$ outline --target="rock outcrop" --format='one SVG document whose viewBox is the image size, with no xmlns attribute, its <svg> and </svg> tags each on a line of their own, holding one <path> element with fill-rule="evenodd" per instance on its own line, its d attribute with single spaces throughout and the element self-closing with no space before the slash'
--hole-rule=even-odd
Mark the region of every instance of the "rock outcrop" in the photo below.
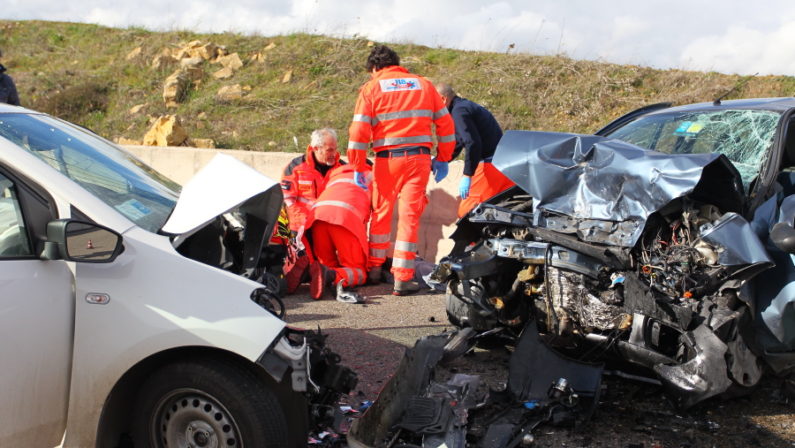
<svg viewBox="0 0 795 448">
<path fill-rule="evenodd" d="M 145 135 L 143 141 L 143 145 L 154 146 L 179 146 L 185 144 L 188 140 L 188 136 L 187 132 L 182 125 L 179 117 L 175 115 L 166 115 L 158 117 L 152 126 Z"/>
</svg>

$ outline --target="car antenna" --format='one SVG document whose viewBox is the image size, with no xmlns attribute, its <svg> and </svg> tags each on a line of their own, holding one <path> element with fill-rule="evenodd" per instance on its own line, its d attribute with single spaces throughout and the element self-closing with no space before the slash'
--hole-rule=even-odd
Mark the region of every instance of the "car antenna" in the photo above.
<svg viewBox="0 0 795 448">
<path fill-rule="evenodd" d="M 742 87 L 753 77 L 757 76 L 759 73 L 760 72 L 740 78 L 731 89 L 722 95 L 717 98 L 713 101 L 713 106 L 721 106 L 721 100 L 723 99 L 738 89 Z"/>
</svg>

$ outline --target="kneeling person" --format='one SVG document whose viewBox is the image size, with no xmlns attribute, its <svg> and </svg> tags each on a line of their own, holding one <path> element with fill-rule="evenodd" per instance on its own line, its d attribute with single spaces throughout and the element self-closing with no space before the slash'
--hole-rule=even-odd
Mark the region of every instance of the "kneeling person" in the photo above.
<svg viewBox="0 0 795 448">
<path fill-rule="evenodd" d="M 367 253 L 368 249 L 367 224 L 370 218 L 371 198 L 369 189 L 365 190 L 356 185 L 354 178 L 354 166 L 344 165 L 333 169 L 329 174 L 328 183 L 312 207 L 306 223 L 306 236 L 316 261 L 310 267 L 310 292 L 313 299 L 320 299 L 326 287 L 336 285 L 338 301 L 359 301 L 349 295 L 345 296 L 342 288 L 365 284 L 367 277 Z"/>
</svg>

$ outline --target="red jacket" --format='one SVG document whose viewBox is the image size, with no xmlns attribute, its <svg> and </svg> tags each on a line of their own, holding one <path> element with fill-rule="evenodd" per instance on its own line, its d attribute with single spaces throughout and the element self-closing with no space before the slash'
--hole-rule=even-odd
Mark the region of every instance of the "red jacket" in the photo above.
<svg viewBox="0 0 795 448">
<path fill-rule="evenodd" d="M 351 231 L 360 242 L 364 253 L 368 253 L 368 244 L 367 225 L 370 219 L 371 203 L 370 189 L 365 190 L 355 184 L 353 175 L 354 167 L 350 164 L 335 168 L 330 172 L 326 187 L 312 207 L 311 212 L 306 222 L 306 230 L 316 221 L 323 221 L 344 227 Z M 369 166 L 364 169 L 369 171 Z"/>
<path fill-rule="evenodd" d="M 443 100 L 430 81 L 420 76 L 409 73 L 406 69 L 400 66 L 389 66 L 375 72 L 370 80 L 361 87 L 355 108 L 354 116 L 349 129 L 349 140 L 347 152 L 348 161 L 360 171 L 365 169 L 367 150 L 371 142 L 375 152 L 395 148 L 411 146 L 433 147 L 432 124 L 436 124 L 437 148 L 437 161 L 450 162 L 455 144 L 455 133 L 454 124 Z"/>
<path fill-rule="evenodd" d="M 305 154 L 292 160 L 284 170 L 281 182 L 285 203 L 288 212 L 291 230 L 297 231 L 304 225 L 307 216 L 312 205 L 323 190 L 326 184 L 328 176 L 333 168 L 341 166 L 345 163 L 340 160 L 338 155 L 334 165 L 330 167 L 325 176 L 317 169 L 315 159 L 311 147 L 308 146 Z"/>
</svg>

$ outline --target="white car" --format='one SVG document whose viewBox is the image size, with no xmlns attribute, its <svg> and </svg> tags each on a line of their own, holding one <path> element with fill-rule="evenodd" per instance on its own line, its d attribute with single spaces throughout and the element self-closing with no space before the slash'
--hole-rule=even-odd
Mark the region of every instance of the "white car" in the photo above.
<svg viewBox="0 0 795 448">
<path fill-rule="evenodd" d="M 273 314 L 272 291 L 254 280 L 261 269 L 257 264 L 281 208 L 282 196 L 278 184 L 228 156 L 217 157 L 182 189 L 115 145 L 83 129 L 47 115 L 0 104 L 0 341 L 0 446 L 35 447 L 63 446 L 223 447 L 304 446 L 311 415 L 324 415 L 337 396 L 355 385 L 355 374 L 338 363 L 339 357 L 323 348 L 323 335 L 291 329 Z"/>
</svg>

